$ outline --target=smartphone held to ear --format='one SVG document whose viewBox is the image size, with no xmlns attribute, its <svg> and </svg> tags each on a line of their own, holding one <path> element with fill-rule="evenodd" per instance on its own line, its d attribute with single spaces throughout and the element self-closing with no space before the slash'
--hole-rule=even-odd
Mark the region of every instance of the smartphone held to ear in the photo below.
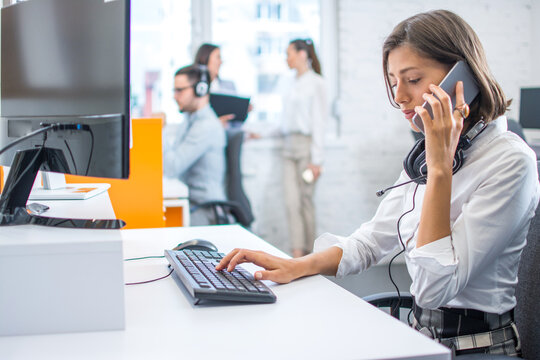
<svg viewBox="0 0 540 360">
<path fill-rule="evenodd" d="M 458 81 L 462 81 L 463 83 L 465 102 L 470 105 L 473 100 L 475 99 L 479 92 L 478 86 L 470 68 L 464 61 L 458 61 L 452 68 L 441 82 L 439 85 L 445 92 L 451 96 L 452 106 L 456 107 L 456 85 Z M 413 124 L 423 133 L 425 133 L 423 123 L 421 117 L 416 113 L 412 119 Z M 422 107 L 426 109 L 433 118 L 433 113 L 430 105 L 426 100 Z"/>
</svg>

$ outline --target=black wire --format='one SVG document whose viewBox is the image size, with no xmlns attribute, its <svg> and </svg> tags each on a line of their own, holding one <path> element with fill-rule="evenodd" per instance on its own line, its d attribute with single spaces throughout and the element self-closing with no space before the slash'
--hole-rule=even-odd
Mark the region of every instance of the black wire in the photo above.
<svg viewBox="0 0 540 360">
<path fill-rule="evenodd" d="M 39 150 L 30 162 L 26 168 L 17 179 L 12 182 L 10 186 L 2 191 L 5 195 L 9 197 L 16 186 L 26 174 L 32 167 L 44 150 L 47 137 L 46 133 L 50 130 L 55 130 L 59 128 L 60 124 L 51 124 L 39 129 L 32 132 L 26 135 L 15 140 L 0 150 L 0 155 L 14 146 L 30 138 L 40 134 L 44 132 L 43 142 Z M 87 175 L 89 170 L 90 164 L 92 157 L 94 146 L 94 136 L 92 131 L 89 127 L 88 130 L 91 136 L 91 147 L 86 174 Z M 75 163 L 73 155 L 69 146 L 65 140 L 64 140 L 71 156 L 75 167 L 75 171 L 77 172 Z"/>
<path fill-rule="evenodd" d="M 77 167 L 73 154 L 69 145 L 67 141 L 67 140 L 64 139 L 64 142 L 66 146 L 71 157 L 74 168 L 76 174 L 78 174 Z"/>
<path fill-rule="evenodd" d="M 15 140 L 0 150 L 0 154 L 4 153 L 4 152 L 23 141 L 35 136 L 53 129 L 57 126 L 55 125 L 49 125 L 45 127 L 34 131 L 22 137 Z"/>
<path fill-rule="evenodd" d="M 403 217 L 408 214 L 412 212 L 415 208 L 415 197 L 419 184 L 417 184 L 414 191 L 413 195 L 412 204 L 412 208 L 401 215 L 397 222 L 397 230 L 398 238 L 402 247 L 402 250 L 392 257 L 389 263 L 388 268 L 388 272 L 390 280 L 395 288 L 398 296 L 398 300 L 395 308 L 391 309 L 391 314 L 394 314 L 397 310 L 398 312 L 400 307 L 401 301 L 401 295 L 398 287 L 396 283 L 394 282 L 391 271 L 391 266 L 395 258 L 404 252 L 405 252 L 406 248 L 401 236 L 400 229 L 400 223 Z"/>
<path fill-rule="evenodd" d="M 125 283 L 125 285 L 136 285 L 149 283 L 154 282 L 159 280 L 164 279 L 171 275 L 174 270 L 175 269 L 171 269 L 171 271 L 166 275 L 159 278 L 149 280 L 140 282 Z"/>
<path fill-rule="evenodd" d="M 164 258 L 165 256 L 163 255 L 161 256 L 149 256 L 133 258 L 124 259 L 124 261 L 130 261 L 146 259 L 160 258 Z"/>
<path fill-rule="evenodd" d="M 94 146 L 94 137 L 92 129 L 89 126 L 88 131 L 90 133 L 91 139 L 91 146 L 89 158 L 87 168 L 85 175 L 87 176 L 89 171 L 90 166 L 93 154 Z"/>
</svg>

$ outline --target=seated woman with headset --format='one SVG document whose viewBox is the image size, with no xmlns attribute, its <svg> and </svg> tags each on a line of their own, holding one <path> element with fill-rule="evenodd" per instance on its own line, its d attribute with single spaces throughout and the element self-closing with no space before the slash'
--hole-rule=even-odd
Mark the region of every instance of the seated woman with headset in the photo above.
<svg viewBox="0 0 540 360">
<path fill-rule="evenodd" d="M 535 155 L 518 136 L 508 131 L 504 114 L 509 104 L 499 85 L 490 73 L 481 43 L 471 27 L 457 15 L 449 11 L 437 10 L 412 16 L 395 27 L 383 45 L 383 69 L 389 95 L 415 129 L 411 119 L 416 114 L 420 115 L 425 131 L 425 149 L 419 152 L 417 144 L 405 162 L 420 167 L 427 167 L 427 179 L 403 172 L 395 184 L 416 180 L 395 189 L 381 202 L 373 218 L 348 237 L 325 234 L 317 239 L 314 253 L 297 259 L 283 259 L 258 251 L 235 249 L 222 260 L 217 269 L 232 269 L 239 263 L 252 262 L 266 269 L 255 273 L 255 278 L 287 283 L 297 278 L 314 274 L 342 276 L 363 271 L 397 248 L 403 249 L 408 270 L 412 279 L 411 292 L 414 297 L 414 327 L 450 347 L 458 354 L 475 352 L 514 355 L 519 354 L 518 335 L 513 322 L 518 263 L 529 226 L 539 199 L 540 193 Z M 481 93 L 468 105 L 464 99 L 463 82 L 456 82 L 456 104 L 438 85 L 457 61 L 464 61 L 470 68 Z M 481 128 L 482 132 L 467 145 L 459 139 Z M 463 154 L 463 163 L 460 169 L 453 168 L 455 153 Z M 433 117 L 422 106 L 426 100 L 433 110 Z M 425 156 L 424 164 L 409 158 Z"/>
</svg>

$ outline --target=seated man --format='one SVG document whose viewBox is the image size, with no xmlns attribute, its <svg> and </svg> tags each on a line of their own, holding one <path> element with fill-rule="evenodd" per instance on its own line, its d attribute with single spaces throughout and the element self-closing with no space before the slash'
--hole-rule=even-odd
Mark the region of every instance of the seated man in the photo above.
<svg viewBox="0 0 540 360">
<path fill-rule="evenodd" d="M 163 163 L 165 176 L 181 180 L 188 186 L 191 204 L 195 206 L 203 202 L 211 200 L 225 200 L 224 182 L 225 170 L 225 157 L 226 135 L 223 127 L 209 104 L 208 90 L 209 86 L 207 70 L 203 67 L 195 65 L 181 68 L 176 72 L 174 82 L 174 97 L 179 107 L 180 112 L 187 114 L 185 120 L 175 132 L 172 141 L 164 141 Z M 212 224 L 213 217 L 211 211 L 204 209 L 199 209 L 191 215 L 191 225 L 205 225 Z"/>
</svg>

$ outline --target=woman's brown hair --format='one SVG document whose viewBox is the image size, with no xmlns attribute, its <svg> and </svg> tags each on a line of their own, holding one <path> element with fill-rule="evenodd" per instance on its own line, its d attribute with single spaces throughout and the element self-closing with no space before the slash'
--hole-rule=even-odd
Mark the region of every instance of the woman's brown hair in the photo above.
<svg viewBox="0 0 540 360">
<path fill-rule="evenodd" d="M 311 66 L 314 72 L 321 75 L 321 66 L 318 58 L 316 54 L 313 42 L 311 39 L 295 39 L 290 42 L 290 45 L 293 45 L 296 51 L 306 51 L 308 58 L 311 62 Z"/>
<path fill-rule="evenodd" d="M 205 65 L 203 66 L 208 66 L 208 62 L 210 57 L 210 55 L 215 49 L 219 49 L 220 48 L 216 45 L 208 43 L 203 43 L 198 49 L 196 55 L 195 54 L 194 64 Z"/>
<path fill-rule="evenodd" d="M 460 60 L 464 60 L 472 70 L 481 93 L 470 105 L 471 112 L 469 118 L 472 124 L 482 119 L 488 122 L 504 114 L 511 102 L 507 100 L 500 86 L 491 73 L 487 64 L 485 53 L 478 37 L 472 28 L 459 16 L 449 11 L 443 10 L 435 10 L 415 15 L 403 21 L 394 28 L 392 32 L 386 39 L 383 46 L 383 70 L 388 96 L 393 106 L 399 107 L 394 100 L 394 94 L 390 82 L 388 72 L 388 55 L 395 48 L 406 45 L 418 52 L 421 56 L 426 56 L 444 64 L 451 65 Z"/>
</svg>

